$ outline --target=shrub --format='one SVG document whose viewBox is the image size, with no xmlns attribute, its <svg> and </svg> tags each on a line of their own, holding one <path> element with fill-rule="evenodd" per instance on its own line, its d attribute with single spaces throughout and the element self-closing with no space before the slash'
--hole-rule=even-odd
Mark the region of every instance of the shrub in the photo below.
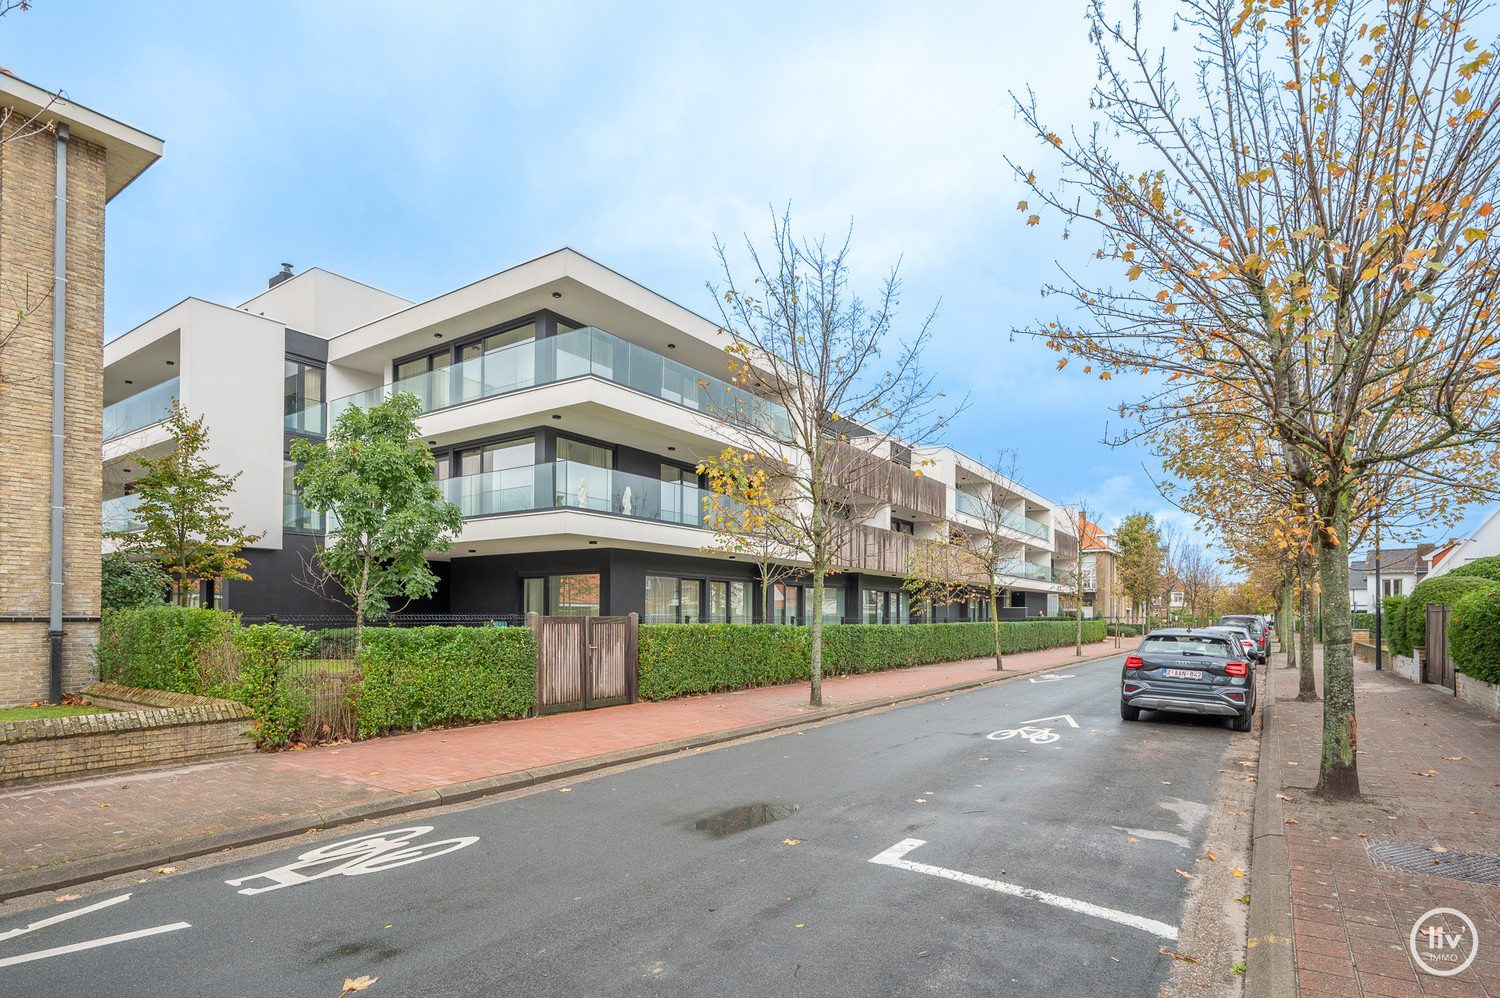
<svg viewBox="0 0 1500 998">
<path fill-rule="evenodd" d="M 232 680 L 234 673 L 233 637 L 238 618 L 232 613 L 209 609 L 192 609 L 166 604 L 158 607 L 103 611 L 99 643 L 95 651 L 99 678 L 131 686 L 191 694 L 203 694 L 208 687 Z"/>
<path fill-rule="evenodd" d="M 132 560 L 119 552 L 104 557 L 101 562 L 101 607 L 106 610 L 131 609 L 164 605 L 169 580 L 159 563 L 153 560 Z"/>
<path fill-rule="evenodd" d="M 534 707 L 536 693 L 537 649 L 533 633 L 527 628 L 454 627 L 430 626 L 417 628 L 366 630 L 359 660 L 363 681 L 355 695 L 360 737 L 396 728 L 525 716 Z"/>
<path fill-rule="evenodd" d="M 781 625 L 660 625 L 642 625 L 639 630 L 640 676 L 639 693 L 642 699 L 652 700 L 801 681 L 809 679 L 809 631 L 804 627 Z M 969 623 L 886 625 L 830 625 L 824 628 L 824 676 L 864 673 L 938 662 L 993 656 L 993 623 Z M 1074 644 L 1078 626 L 1072 619 L 1001 623 L 1001 651 L 1006 654 Z M 1083 641 L 1092 642 L 1105 638 L 1105 621 L 1084 621 Z"/>
<path fill-rule="evenodd" d="M 309 690 L 293 682 L 288 673 L 289 664 L 300 657 L 308 635 L 300 628 L 273 624 L 239 628 L 233 638 L 239 661 L 239 671 L 236 680 L 210 690 L 211 694 L 237 700 L 250 708 L 256 717 L 256 741 L 263 746 L 282 746 L 301 732 L 311 707 Z"/>
<path fill-rule="evenodd" d="M 1406 597 L 1392 596 L 1382 598 L 1381 638 L 1393 655 L 1408 657 L 1413 654 L 1413 649 L 1406 642 L 1404 621 L 1406 606 Z M 1372 641 L 1374 635 L 1372 621 Z"/>
<path fill-rule="evenodd" d="M 1476 589 L 1460 598 L 1454 605 L 1448 628 L 1449 650 L 1457 671 L 1486 682 L 1500 684 L 1500 587 L 1492 582 L 1486 587 Z"/>
<path fill-rule="evenodd" d="M 1404 643 L 1408 648 L 1426 647 L 1426 605 L 1431 604 L 1453 604 L 1462 596 L 1477 589 L 1495 584 L 1490 580 L 1454 575 L 1445 575 L 1423 580 L 1414 587 L 1403 608 L 1403 621 Z"/>
</svg>

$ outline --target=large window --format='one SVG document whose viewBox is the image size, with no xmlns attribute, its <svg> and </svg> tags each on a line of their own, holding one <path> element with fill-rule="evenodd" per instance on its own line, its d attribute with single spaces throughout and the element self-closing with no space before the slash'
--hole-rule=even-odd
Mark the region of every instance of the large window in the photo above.
<svg viewBox="0 0 1500 998">
<path fill-rule="evenodd" d="M 701 525 L 702 519 L 697 486 L 698 480 L 696 474 L 673 465 L 662 463 L 660 467 L 662 517 L 666 521 Z"/>
<path fill-rule="evenodd" d="M 766 615 L 770 623 L 785 624 L 796 624 L 798 620 L 798 587 L 778 583 L 773 585 L 771 589 L 772 604 Z"/>
<path fill-rule="evenodd" d="M 645 623 L 696 623 L 702 620 L 702 595 L 703 583 L 696 579 L 684 579 L 668 576 L 647 575 L 646 580 Z M 709 592 L 711 606 L 709 620 L 716 620 L 711 605 L 717 591 L 714 586 L 722 587 L 725 583 L 710 583 Z"/>
<path fill-rule="evenodd" d="M 823 616 L 825 624 L 837 624 L 842 622 L 845 611 L 845 590 L 838 588 L 825 588 L 823 594 Z"/>
<path fill-rule="evenodd" d="M 598 616 L 600 612 L 600 574 L 550 575 L 548 585 L 553 607 L 553 614 L 559 616 Z"/>
<path fill-rule="evenodd" d="M 613 469 L 614 456 L 612 448 L 560 436 L 556 440 L 556 460 L 605 469 Z"/>
<path fill-rule="evenodd" d="M 319 404 L 325 401 L 323 384 L 324 372 L 322 368 L 297 361 L 285 360 L 284 397 L 284 414 L 293 415 L 315 404 Z"/>
</svg>

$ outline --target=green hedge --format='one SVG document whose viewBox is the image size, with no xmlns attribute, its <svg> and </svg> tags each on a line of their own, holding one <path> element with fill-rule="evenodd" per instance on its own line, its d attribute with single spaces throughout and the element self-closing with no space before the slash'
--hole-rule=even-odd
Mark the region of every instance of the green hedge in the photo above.
<svg viewBox="0 0 1500 998">
<path fill-rule="evenodd" d="M 1463 596 L 1480 588 L 1493 585 L 1494 581 L 1460 575 L 1446 575 L 1426 579 L 1416 585 L 1403 608 L 1403 645 L 1408 648 L 1426 647 L 1426 616 L 1425 607 L 1429 604 L 1454 604 Z"/>
<path fill-rule="evenodd" d="M 409 728 L 460 721 L 479 721 L 526 716 L 534 705 L 536 692 L 537 646 L 529 628 L 462 627 L 429 626 L 416 628 L 366 630 L 359 660 L 363 681 L 355 697 L 360 737 L 400 727 Z"/>
<path fill-rule="evenodd" d="M 95 655 L 99 678 L 135 687 L 201 695 L 210 687 L 233 677 L 232 644 L 239 618 L 230 612 L 165 605 L 146 608 L 104 611 Z"/>
<path fill-rule="evenodd" d="M 1452 569 L 1452 575 L 1473 578 L 1480 578 L 1500 582 L 1500 556 L 1489 556 Z"/>
<path fill-rule="evenodd" d="M 694 625 L 658 624 L 639 626 L 640 698 L 654 700 L 808 680 L 809 676 L 809 630 L 805 627 L 782 625 Z M 893 625 L 829 625 L 824 628 L 824 676 L 872 672 L 915 665 L 992 656 L 995 649 L 991 622 Z M 1075 642 L 1078 626 L 1071 619 L 1001 623 L 1002 652 L 1008 654 L 1069 645 Z M 1087 643 L 1104 640 L 1106 624 L 1101 619 L 1083 623 L 1083 641 Z"/>
<path fill-rule="evenodd" d="M 1485 682 L 1500 684 L 1500 589 L 1492 581 L 1489 586 L 1471 592 L 1461 597 L 1454 605 L 1448 628 L 1449 652 L 1458 671 Z"/>
</svg>

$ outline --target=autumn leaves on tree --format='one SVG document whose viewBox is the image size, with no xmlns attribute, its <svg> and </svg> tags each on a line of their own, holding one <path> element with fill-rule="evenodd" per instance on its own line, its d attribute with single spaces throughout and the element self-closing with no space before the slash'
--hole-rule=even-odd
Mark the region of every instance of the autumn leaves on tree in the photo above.
<svg viewBox="0 0 1500 998">
<path fill-rule="evenodd" d="M 1034 99 L 1017 100 L 1018 111 L 1064 168 L 1061 187 L 1018 165 L 1031 196 L 1072 230 L 1094 228 L 1100 239 L 1096 256 L 1119 264 L 1120 284 L 1061 283 L 1046 290 L 1071 302 L 1068 312 L 1029 331 L 1098 378 L 1127 370 L 1160 377 L 1159 388 L 1120 408 L 1147 438 L 1179 426 L 1235 419 L 1277 456 L 1282 481 L 1301 497 L 1325 596 L 1324 745 L 1318 789 L 1335 798 L 1358 794 L 1348 591 L 1349 550 L 1358 507 L 1369 482 L 1383 475 L 1447 488 L 1457 504 L 1485 495 L 1497 469 L 1500 381 L 1495 308 L 1500 265 L 1495 209 L 1500 189 L 1500 138 L 1494 134 L 1500 91 L 1492 49 L 1481 44 L 1467 22 L 1485 6 L 1477 0 L 1328 0 L 1309 4 L 1220 2 L 1177 5 L 1175 25 L 1197 36 L 1193 76 L 1178 79 L 1174 63 L 1147 49 L 1142 23 L 1114 24 L 1096 2 L 1088 15 L 1100 72 L 1093 99 L 1098 128 L 1064 138 L 1048 128 Z"/>
</svg>

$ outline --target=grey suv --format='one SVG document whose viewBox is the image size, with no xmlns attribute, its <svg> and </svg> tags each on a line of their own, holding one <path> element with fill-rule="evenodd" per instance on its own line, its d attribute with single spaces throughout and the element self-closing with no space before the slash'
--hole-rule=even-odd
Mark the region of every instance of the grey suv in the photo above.
<svg viewBox="0 0 1500 998">
<path fill-rule="evenodd" d="M 1234 635 L 1200 629 L 1172 628 L 1153 631 L 1145 637 L 1137 650 L 1127 657 L 1122 673 L 1121 716 L 1126 721 L 1137 721 L 1144 709 L 1228 717 L 1235 731 L 1251 731 L 1256 700 L 1254 662 Z"/>
<path fill-rule="evenodd" d="M 1252 637 L 1257 643 L 1256 657 L 1262 665 L 1267 661 L 1269 654 L 1269 641 L 1270 629 L 1265 618 L 1260 615 L 1227 615 L 1221 617 L 1219 622 L 1220 626 L 1234 626 L 1243 627 L 1250 631 Z"/>
</svg>

